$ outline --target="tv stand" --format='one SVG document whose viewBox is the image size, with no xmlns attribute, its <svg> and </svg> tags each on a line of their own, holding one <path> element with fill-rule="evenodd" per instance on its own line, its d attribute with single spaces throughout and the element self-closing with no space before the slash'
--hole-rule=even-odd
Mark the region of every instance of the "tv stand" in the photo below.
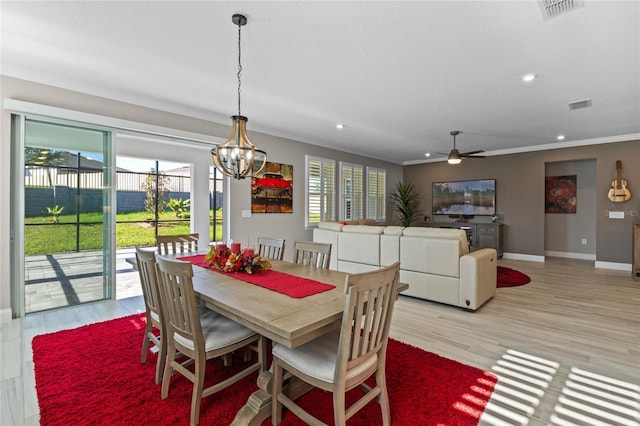
<svg viewBox="0 0 640 426">
<path fill-rule="evenodd" d="M 494 248 L 497 252 L 498 257 L 502 259 L 503 253 L 503 229 L 504 225 L 500 223 L 492 223 L 452 222 L 439 222 L 427 222 L 421 225 L 426 227 L 447 228 L 461 229 L 466 232 L 469 243 L 470 250 L 476 250 L 484 248 Z"/>
</svg>

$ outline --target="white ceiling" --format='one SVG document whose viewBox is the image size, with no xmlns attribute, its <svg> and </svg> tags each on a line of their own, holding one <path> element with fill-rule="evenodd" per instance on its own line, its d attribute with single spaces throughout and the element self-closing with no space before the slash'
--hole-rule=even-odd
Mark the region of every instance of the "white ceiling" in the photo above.
<svg viewBox="0 0 640 426">
<path fill-rule="evenodd" d="M 1 1 L 1 73 L 7 75 L 228 124 L 230 115 L 237 114 L 237 28 L 231 21 L 232 13 L 245 13 L 249 22 L 242 30 L 242 114 L 249 117 L 248 129 L 405 164 L 425 161 L 425 152 L 449 152 L 452 144 L 451 130 L 460 130 L 456 145 L 461 152 L 482 149 L 491 155 L 565 145 L 570 146 L 640 137 L 640 1 L 585 1 L 584 7 L 545 21 L 536 1 L 479 1 L 273 2 L 153 1 L 139 2 Z M 592 108 L 569 111 L 568 103 L 591 98 Z M 539 78 L 526 84 L 520 76 L 534 72 Z M 564 143 L 555 141 L 558 134 L 567 135 Z M 346 124 L 342 131 L 335 128 L 338 122 Z"/>
</svg>

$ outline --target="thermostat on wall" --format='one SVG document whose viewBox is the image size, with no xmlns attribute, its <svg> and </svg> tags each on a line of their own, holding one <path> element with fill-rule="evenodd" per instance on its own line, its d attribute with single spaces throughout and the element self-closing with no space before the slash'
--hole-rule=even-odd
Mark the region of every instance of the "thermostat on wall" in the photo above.
<svg viewBox="0 0 640 426">
<path fill-rule="evenodd" d="M 612 219 L 624 219 L 625 215 L 625 212 L 623 211 L 608 211 L 609 215 L 608 217 Z"/>
</svg>

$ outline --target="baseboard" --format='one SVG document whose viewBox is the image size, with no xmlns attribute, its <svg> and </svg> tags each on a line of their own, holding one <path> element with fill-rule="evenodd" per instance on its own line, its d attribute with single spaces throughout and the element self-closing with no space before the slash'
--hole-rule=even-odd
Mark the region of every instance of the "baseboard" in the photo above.
<svg viewBox="0 0 640 426">
<path fill-rule="evenodd" d="M 513 253 L 509 253 L 505 252 L 503 255 L 503 259 L 523 260 L 530 261 L 538 262 L 542 262 L 546 261 L 544 256 L 533 255 L 523 254 Z"/>
<path fill-rule="evenodd" d="M 565 258 L 583 259 L 583 260 L 594 260 L 595 268 L 611 269 L 631 272 L 632 269 L 632 265 L 626 263 L 595 261 L 595 256 L 590 254 L 580 254 L 580 253 L 554 252 L 554 251 L 545 251 L 545 256 L 538 256 L 538 255 L 518 254 L 518 253 L 508 253 L 506 252 L 503 254 L 503 259 L 526 260 L 526 261 L 545 262 L 545 256 L 550 256 L 550 257 L 564 257 Z"/>
<path fill-rule="evenodd" d="M 596 261 L 596 254 L 580 253 L 569 252 L 549 251 L 545 251 L 545 256 L 554 257 L 565 258 L 585 260 L 589 260 Z"/>
<path fill-rule="evenodd" d="M 0 323 L 10 322 L 12 319 L 12 312 L 10 308 L 6 308 L 8 309 L 4 309 L 0 310 Z"/>
<path fill-rule="evenodd" d="M 616 270 L 627 271 L 631 272 L 632 268 L 631 264 L 622 263 L 610 262 L 596 261 L 595 263 L 595 267 L 597 268 L 610 269 Z"/>
</svg>

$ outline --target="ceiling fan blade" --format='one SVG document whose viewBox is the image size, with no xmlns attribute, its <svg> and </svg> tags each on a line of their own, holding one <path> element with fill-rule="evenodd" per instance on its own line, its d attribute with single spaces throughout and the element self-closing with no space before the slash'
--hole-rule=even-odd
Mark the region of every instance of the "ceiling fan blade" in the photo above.
<svg viewBox="0 0 640 426">
<path fill-rule="evenodd" d="M 462 156 L 469 156 L 477 154 L 484 152 L 483 150 L 475 150 L 477 151 L 472 151 L 459 154 Z"/>
</svg>

